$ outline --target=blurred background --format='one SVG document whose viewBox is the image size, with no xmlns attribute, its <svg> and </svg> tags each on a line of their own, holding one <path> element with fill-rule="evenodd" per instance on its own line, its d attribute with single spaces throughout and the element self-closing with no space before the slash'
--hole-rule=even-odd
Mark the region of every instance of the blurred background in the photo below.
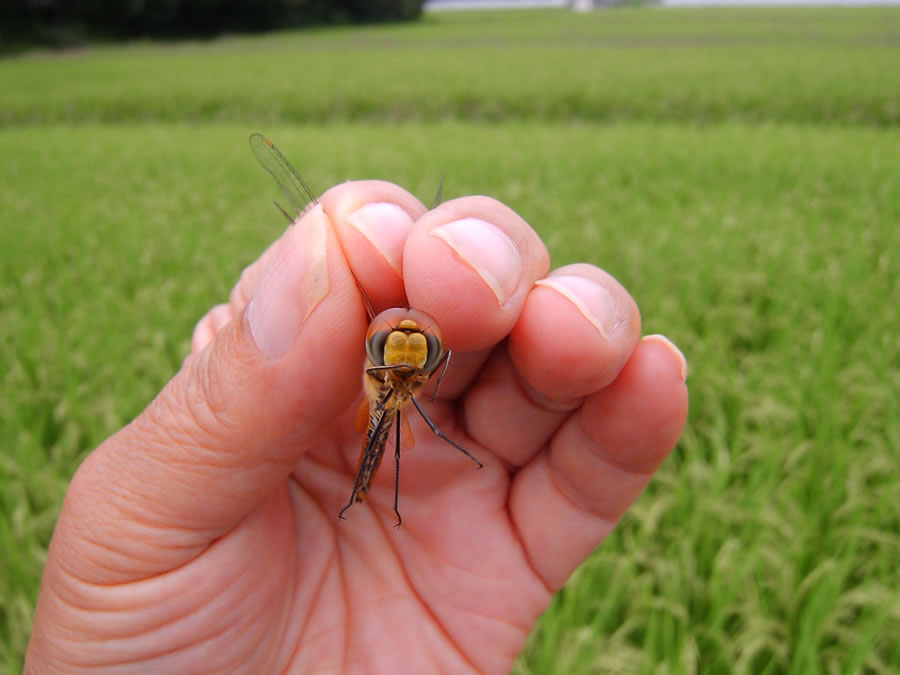
<svg viewBox="0 0 900 675">
<path fill-rule="evenodd" d="M 604 3 L 440 11 L 448 2 L 362 2 L 174 0 L 159 2 L 21 0 L 0 8 L 0 670 L 20 672 L 47 545 L 69 478 L 89 450 L 140 412 L 181 364 L 196 320 L 227 295 L 242 270 L 283 230 L 283 218 L 270 204 L 279 192 L 248 150 L 247 137 L 257 130 L 272 138 L 315 190 L 353 177 L 395 181 L 429 203 L 442 176 L 445 199 L 478 192 L 514 207 L 547 241 L 555 266 L 583 259 L 609 270 L 632 292 L 642 309 L 645 333 L 666 333 L 690 360 L 691 415 L 683 440 L 636 506 L 555 599 L 516 666 L 516 673 L 890 673 L 900 671 L 900 262 L 900 78 L 900 10 L 896 7 L 666 7 L 644 2 Z"/>
</svg>

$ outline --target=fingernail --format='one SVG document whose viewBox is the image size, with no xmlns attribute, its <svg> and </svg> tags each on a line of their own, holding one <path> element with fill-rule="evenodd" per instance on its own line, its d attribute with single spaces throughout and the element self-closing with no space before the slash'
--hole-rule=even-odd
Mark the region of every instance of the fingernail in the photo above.
<svg viewBox="0 0 900 675">
<path fill-rule="evenodd" d="M 402 275 L 402 254 L 407 236 L 414 223 L 412 217 L 400 207 L 394 204 L 382 202 L 374 202 L 365 205 L 347 216 L 346 222 L 365 237 L 385 259 L 398 275 Z"/>
<path fill-rule="evenodd" d="M 432 230 L 431 234 L 445 241 L 457 254 L 466 263 L 481 277 L 494 293 L 500 306 L 504 305 L 509 297 L 517 288 L 523 271 L 522 261 L 518 248 L 514 242 L 502 229 L 491 223 L 477 218 L 464 218 L 444 225 Z"/>
<path fill-rule="evenodd" d="M 536 285 L 551 288 L 565 297 L 572 302 L 584 317 L 595 326 L 598 331 L 604 338 L 608 338 L 617 323 L 618 310 L 614 297 L 606 287 L 591 280 L 580 276 L 568 275 L 558 275 L 536 281 Z"/>
<path fill-rule="evenodd" d="M 678 347 L 665 336 L 658 334 L 652 334 L 642 338 L 641 342 L 648 341 L 655 342 L 666 347 L 670 352 L 678 361 L 680 365 L 680 374 L 682 382 L 686 382 L 689 371 L 689 366 L 685 357 Z"/>
<path fill-rule="evenodd" d="M 250 331 L 257 346 L 267 358 L 279 358 L 289 351 L 309 315 L 327 293 L 329 286 L 327 264 L 327 229 L 326 217 L 319 207 L 305 216 L 285 233 L 274 255 L 268 263 L 256 291 L 248 307 L 247 314 Z"/>
</svg>

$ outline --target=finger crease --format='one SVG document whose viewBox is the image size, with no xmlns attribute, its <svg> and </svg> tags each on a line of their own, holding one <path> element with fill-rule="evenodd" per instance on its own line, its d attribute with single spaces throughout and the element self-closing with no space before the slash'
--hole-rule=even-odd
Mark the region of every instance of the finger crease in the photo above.
<svg viewBox="0 0 900 675">
<path fill-rule="evenodd" d="M 610 453 L 605 450 L 603 445 L 593 437 L 584 426 L 584 416 L 579 414 L 577 422 L 577 431 L 584 441 L 585 446 L 593 457 L 611 467 L 615 469 L 632 475 L 646 477 L 651 477 L 655 474 L 655 469 L 643 471 L 630 466 L 626 462 L 614 458 Z"/>
<path fill-rule="evenodd" d="M 549 412 L 563 413 L 570 412 L 578 408 L 582 405 L 584 398 L 580 397 L 568 400 L 560 400 L 551 398 L 531 386 L 522 376 L 518 369 L 512 368 L 514 378 L 520 391 L 525 399 L 533 405 L 541 410 Z"/>
</svg>

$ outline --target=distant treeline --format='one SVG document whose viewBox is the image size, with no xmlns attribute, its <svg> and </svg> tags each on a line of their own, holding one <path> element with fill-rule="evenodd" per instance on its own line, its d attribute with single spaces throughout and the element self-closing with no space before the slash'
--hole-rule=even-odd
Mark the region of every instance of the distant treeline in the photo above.
<svg viewBox="0 0 900 675">
<path fill-rule="evenodd" d="M 173 37 L 209 36 L 223 33 L 252 32 L 311 25 L 415 20 L 421 15 L 424 0 L 155 0 L 148 2 L 144 0 L 1 0 L 0 5 L 0 42 L 34 42 L 59 45 L 76 44 L 85 40 L 154 37 L 162 38 Z"/>
</svg>

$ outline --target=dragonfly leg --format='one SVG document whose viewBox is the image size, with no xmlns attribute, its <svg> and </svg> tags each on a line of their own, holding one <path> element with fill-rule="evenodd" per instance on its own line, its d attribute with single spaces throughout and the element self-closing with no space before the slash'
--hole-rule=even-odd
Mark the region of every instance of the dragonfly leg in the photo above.
<svg viewBox="0 0 900 675">
<path fill-rule="evenodd" d="M 397 517 L 397 521 L 394 526 L 398 529 L 401 525 L 402 521 L 398 507 L 399 497 L 399 482 L 400 460 L 400 448 L 401 426 L 401 415 L 398 414 L 395 426 L 395 437 L 396 441 L 395 448 L 395 478 L 394 501 L 394 511 Z"/>
<path fill-rule="evenodd" d="M 443 362 L 443 368 L 437 379 L 431 398 L 432 404 L 436 399 L 440 385 L 448 369 L 451 356 L 451 350 L 447 350 L 436 365 L 435 368 Z"/>
<path fill-rule="evenodd" d="M 479 469 L 483 468 L 483 464 L 467 450 L 440 431 L 436 424 L 429 418 L 415 397 L 410 397 L 417 410 L 429 426 L 433 433 L 440 438 L 450 444 L 477 464 Z"/>
<path fill-rule="evenodd" d="M 338 518 L 342 520 L 346 520 L 344 513 L 356 502 L 356 498 L 358 490 L 359 477 L 355 483 L 349 502 L 341 509 L 339 513 Z"/>
</svg>

